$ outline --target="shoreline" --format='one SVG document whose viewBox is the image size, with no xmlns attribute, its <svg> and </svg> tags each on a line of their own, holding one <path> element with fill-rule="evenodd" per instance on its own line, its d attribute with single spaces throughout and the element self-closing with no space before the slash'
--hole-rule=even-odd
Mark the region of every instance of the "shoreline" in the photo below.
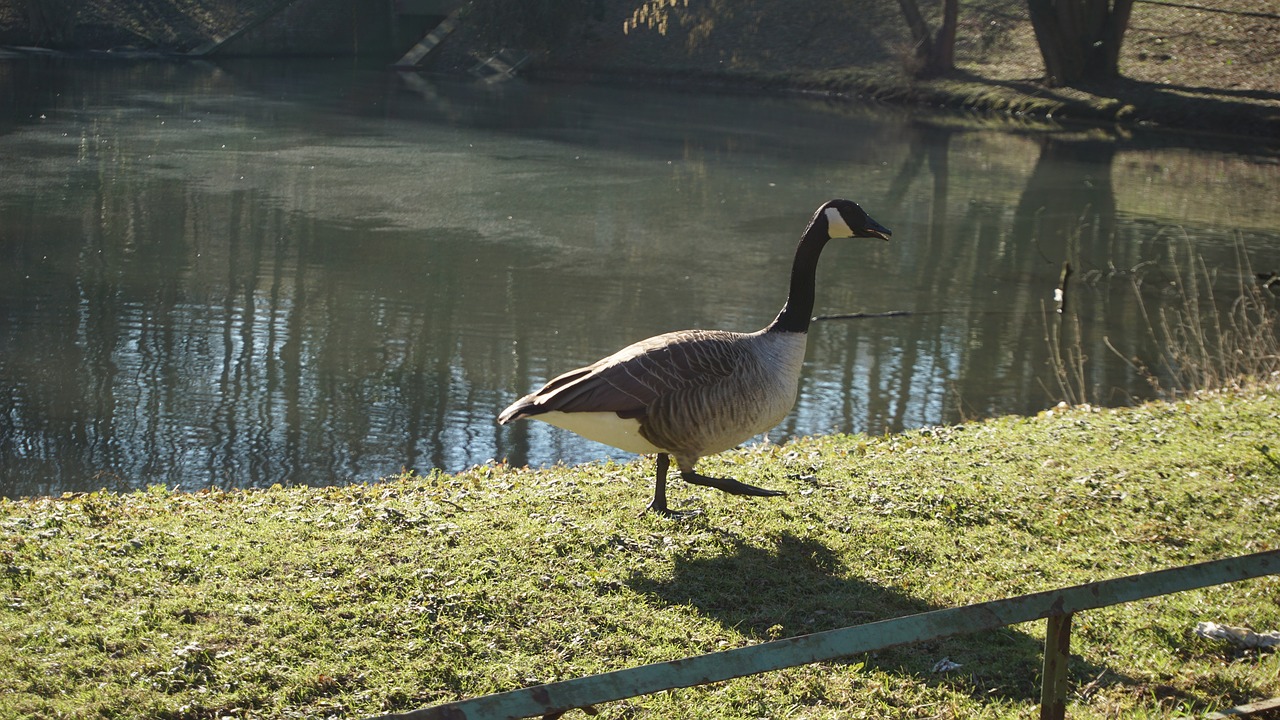
<svg viewBox="0 0 1280 720">
<path fill-rule="evenodd" d="M 839 101 L 865 101 L 908 109 L 981 116 L 982 120 L 1043 122 L 1052 126 L 1111 129 L 1118 133 L 1149 132 L 1187 134 L 1216 140 L 1261 142 L 1259 149 L 1280 150 L 1280 107 L 1258 102 L 1221 100 L 1214 96 L 1187 97 L 1170 95 L 1156 86 L 1122 78 L 1095 90 L 1041 87 L 1034 81 L 995 81 L 964 67 L 942 78 L 912 83 L 871 71 L 786 72 L 770 74 L 660 70 L 642 68 L 601 70 L 553 64 L 524 74 L 533 82 L 607 84 L 662 87 L 685 91 L 708 89 L 720 93 L 827 98 Z M 38 58 L 96 61 L 163 62 L 216 62 L 245 59 L 250 56 L 198 56 L 175 51 L 123 49 L 86 49 L 64 50 L 27 46 L 0 45 L 0 60 Z M 460 73 L 425 69 L 408 71 L 429 75 L 456 76 Z M 386 71 L 407 72 L 387 63 Z M 1123 92 L 1134 87 L 1139 92 Z"/>
</svg>

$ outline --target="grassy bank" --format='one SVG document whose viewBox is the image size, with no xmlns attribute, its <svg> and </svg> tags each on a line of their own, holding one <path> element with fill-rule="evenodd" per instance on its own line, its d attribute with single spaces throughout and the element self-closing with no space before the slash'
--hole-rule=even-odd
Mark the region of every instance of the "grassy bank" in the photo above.
<svg viewBox="0 0 1280 720">
<path fill-rule="evenodd" d="M 0 511 L 0 717 L 358 717 L 928 610 L 1277 547 L 1280 527 L 1280 391 L 1273 387 L 1118 410 L 1075 409 L 881 437 L 845 436 L 750 448 L 709 460 L 704 470 L 790 491 L 786 498 L 754 502 L 676 483 L 673 504 L 705 510 L 701 517 L 678 523 L 636 513 L 648 497 L 652 461 L 533 471 L 502 466 L 353 487 L 175 494 L 163 491 L 4 501 Z M 1031 717 L 1036 703 L 1042 622 L 905 649 L 602 706 L 603 717 L 698 718 L 817 717 Z M 1280 657 L 1234 650 L 1188 632 L 1201 619 L 1268 630 L 1280 628 L 1280 579 L 1274 577 L 1085 613 L 1075 620 L 1071 717 L 1170 717 L 1280 695 Z M 943 674 L 930 670 L 944 656 L 961 666 Z"/>
</svg>

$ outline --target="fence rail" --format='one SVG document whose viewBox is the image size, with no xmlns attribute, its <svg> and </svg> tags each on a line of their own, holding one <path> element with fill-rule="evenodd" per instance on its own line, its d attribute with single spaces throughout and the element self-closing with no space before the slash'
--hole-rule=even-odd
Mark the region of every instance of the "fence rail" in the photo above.
<svg viewBox="0 0 1280 720">
<path fill-rule="evenodd" d="M 739 648 L 552 683 L 384 716 L 378 720 L 481 720 L 543 716 L 555 717 L 569 710 L 677 688 L 689 687 L 801 665 L 1041 619 L 1048 619 L 1040 718 L 1054 720 L 1064 717 L 1071 617 L 1073 613 L 1184 591 L 1280 573 L 1280 549 L 1218 560 L 960 607 L 948 608 Z"/>
</svg>

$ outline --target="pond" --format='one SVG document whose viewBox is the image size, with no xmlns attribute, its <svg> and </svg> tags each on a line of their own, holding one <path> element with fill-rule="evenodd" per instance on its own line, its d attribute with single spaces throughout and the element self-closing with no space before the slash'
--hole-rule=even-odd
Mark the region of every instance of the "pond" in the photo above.
<svg viewBox="0 0 1280 720">
<path fill-rule="evenodd" d="M 495 459 L 537 466 L 630 457 L 541 423 L 495 424 L 500 409 L 549 378 L 654 333 L 692 327 L 754 330 L 771 320 L 784 300 L 791 253 L 814 209 L 831 198 L 848 196 L 894 232 L 893 241 L 841 241 L 826 248 L 820 266 L 816 313 L 847 316 L 814 324 L 797 407 L 768 438 L 839 432 L 879 433 L 1007 413 L 1032 414 L 1067 398 L 1054 373 L 1047 335 L 1082 353 L 1071 399 L 1119 405 L 1153 396 L 1152 381 L 1172 385 L 1153 326 L 1160 309 L 1181 303 L 1177 284 L 1202 257 L 1218 304 L 1227 307 L 1256 272 L 1280 269 L 1280 169 L 1275 151 L 1221 139 L 1005 124 L 814 97 L 764 97 L 693 91 L 444 79 L 324 61 L 80 62 L 26 57 L 0 60 L 0 381 L 0 496 L 159 485 L 185 489 L 372 482 L 405 469 L 454 471 Z M 1066 315 L 1053 312 L 1064 261 L 1072 263 Z"/>
</svg>

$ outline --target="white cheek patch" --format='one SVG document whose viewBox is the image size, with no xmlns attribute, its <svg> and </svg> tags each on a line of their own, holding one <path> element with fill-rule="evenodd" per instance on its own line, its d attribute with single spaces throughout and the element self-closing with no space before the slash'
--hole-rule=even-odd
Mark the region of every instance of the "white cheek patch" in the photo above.
<svg viewBox="0 0 1280 720">
<path fill-rule="evenodd" d="M 839 211 L 834 208 L 827 208 L 824 212 L 827 220 L 829 236 L 831 238 L 849 238 L 854 237 L 854 233 L 848 225 Z"/>
</svg>

